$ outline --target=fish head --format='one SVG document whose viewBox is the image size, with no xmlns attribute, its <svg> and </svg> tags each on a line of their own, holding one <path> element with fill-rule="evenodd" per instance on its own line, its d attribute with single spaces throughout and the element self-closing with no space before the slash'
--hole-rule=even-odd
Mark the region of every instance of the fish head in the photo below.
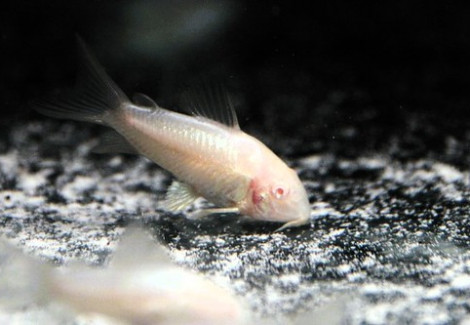
<svg viewBox="0 0 470 325">
<path fill-rule="evenodd" d="M 296 172 L 285 165 L 285 168 L 280 169 L 276 169 L 275 173 L 268 170 L 259 177 L 252 179 L 246 200 L 248 209 L 246 213 L 256 219 L 278 222 L 294 222 L 297 226 L 308 222 L 311 212 L 310 206 L 307 193 Z"/>
</svg>

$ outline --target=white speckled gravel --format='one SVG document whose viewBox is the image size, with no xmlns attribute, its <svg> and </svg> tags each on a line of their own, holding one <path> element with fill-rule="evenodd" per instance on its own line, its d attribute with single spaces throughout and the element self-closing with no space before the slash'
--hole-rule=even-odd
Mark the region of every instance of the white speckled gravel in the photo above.
<svg viewBox="0 0 470 325">
<path fill-rule="evenodd" d="M 3 237 L 26 252 L 60 265 L 76 261 L 105 266 L 127 223 L 138 220 L 161 241 L 168 245 L 176 262 L 209 275 L 217 282 L 230 288 L 245 300 L 257 317 L 266 322 L 284 321 L 309 315 L 313 318 L 351 324 L 421 324 L 470 323 L 470 255 L 468 248 L 470 229 L 468 220 L 469 184 L 469 171 L 431 158 L 400 161 L 384 154 L 375 153 L 351 159 L 319 154 L 294 161 L 311 197 L 313 212 L 311 225 L 274 234 L 275 224 L 246 222 L 235 216 L 211 217 L 201 221 L 188 220 L 182 215 L 168 215 L 157 209 L 158 203 L 170 179 L 168 174 L 143 158 L 120 156 L 98 156 L 89 152 L 95 141 L 91 131 L 75 124 L 52 122 L 42 125 L 32 123 L 12 128 L 10 150 L 0 153 L 0 232 Z M 91 324 L 81 316 L 64 316 L 53 303 L 42 307 L 33 305 L 21 310 L 0 312 L 0 323 L 35 324 Z M 104 320 L 96 321 L 92 324 L 102 324 Z"/>
</svg>

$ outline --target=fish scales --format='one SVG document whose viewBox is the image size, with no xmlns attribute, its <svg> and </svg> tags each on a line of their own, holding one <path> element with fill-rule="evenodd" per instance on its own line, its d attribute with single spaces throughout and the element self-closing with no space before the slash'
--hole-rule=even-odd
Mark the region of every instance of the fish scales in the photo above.
<svg viewBox="0 0 470 325">
<path fill-rule="evenodd" d="M 195 185 L 199 194 L 207 198 L 218 198 L 220 192 L 230 193 L 230 199 L 226 200 L 216 199 L 220 203 L 234 204 L 233 200 L 239 199 L 248 189 L 248 184 L 246 180 L 250 175 L 241 173 L 237 168 L 237 159 L 240 153 L 236 153 L 237 133 L 222 124 L 218 125 L 214 122 L 203 118 L 194 118 L 181 114 L 160 109 L 163 112 L 153 112 L 149 110 L 126 108 L 119 118 L 115 118 L 111 125 L 119 132 L 144 155 L 175 175 L 180 180 Z"/>
</svg>

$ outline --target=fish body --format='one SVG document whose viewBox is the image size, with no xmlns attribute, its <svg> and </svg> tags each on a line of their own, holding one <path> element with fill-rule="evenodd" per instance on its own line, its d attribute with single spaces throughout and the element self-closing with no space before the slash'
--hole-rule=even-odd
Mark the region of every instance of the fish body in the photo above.
<svg viewBox="0 0 470 325">
<path fill-rule="evenodd" d="M 113 123 L 113 127 L 121 134 L 142 154 L 173 174 L 178 180 L 191 185 L 196 193 L 219 206 L 232 206 L 243 200 L 252 171 L 241 171 L 237 163 L 242 160 L 241 153 L 235 146 L 244 134 L 240 131 L 232 129 L 224 125 L 202 117 L 192 117 L 163 109 L 159 109 L 153 113 L 131 106 L 122 111 L 122 117 L 117 121 Z"/>
<path fill-rule="evenodd" d="M 182 210 L 199 197 L 203 197 L 221 209 L 208 209 L 209 212 L 237 212 L 259 220 L 285 222 L 287 226 L 299 225 L 308 222 L 310 210 L 307 194 L 297 174 L 260 141 L 240 130 L 235 113 L 227 96 L 220 92 L 214 92 L 195 105 L 196 117 L 182 114 L 161 108 L 145 95 L 138 95 L 132 102 L 106 74 L 103 69 L 86 48 L 83 42 L 79 41 L 81 45 L 82 63 L 82 72 L 75 92 L 69 96 L 50 101 L 39 102 L 36 106 L 37 110 L 46 115 L 59 118 L 68 118 L 103 124 L 114 129 L 121 138 L 120 143 L 129 149 L 124 151 L 134 151 L 147 157 L 174 175 L 179 182 L 171 185 L 164 205 L 172 211 Z M 215 98 L 216 105 L 211 104 Z M 102 147 L 103 152 L 108 150 Z"/>
<path fill-rule="evenodd" d="M 59 268 L 31 258 L 3 241 L 0 241 L 0 255 L 3 259 L 2 270 L 0 277 L 0 309 L 6 309 L 12 312 L 25 309 L 31 306 L 53 302 L 59 303 L 65 311 L 71 311 L 70 317 L 78 315 L 84 316 L 97 314 L 110 319 L 111 323 L 149 325 L 196 325 L 253 324 L 250 309 L 236 296 L 230 290 L 218 285 L 202 275 L 175 264 L 161 245 L 157 244 L 141 229 L 131 227 L 123 236 L 109 264 L 105 267 L 90 267 L 83 264 L 74 263 Z"/>
<path fill-rule="evenodd" d="M 151 270 L 146 267 L 132 271 L 108 269 L 100 270 L 74 270 L 70 269 L 55 273 L 49 283 L 48 290 L 53 298 L 67 304 L 79 313 L 98 313 L 131 324 L 165 324 L 169 325 L 184 324 L 201 325 L 218 324 L 247 324 L 249 312 L 243 306 L 228 290 L 215 284 L 202 276 L 175 266 Z"/>
</svg>

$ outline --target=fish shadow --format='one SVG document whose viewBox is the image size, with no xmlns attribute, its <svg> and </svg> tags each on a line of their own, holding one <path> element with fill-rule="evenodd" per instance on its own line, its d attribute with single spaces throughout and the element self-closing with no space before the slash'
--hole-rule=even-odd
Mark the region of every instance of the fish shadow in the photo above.
<svg viewBox="0 0 470 325">
<path fill-rule="evenodd" d="M 157 219 L 145 221 L 146 226 L 151 229 L 156 236 L 161 238 L 165 241 L 170 241 L 176 237 L 180 238 L 184 237 L 191 238 L 203 236 L 237 235 L 241 236 L 258 235 L 265 235 L 274 234 L 281 224 L 272 222 L 256 221 L 250 219 L 232 215 L 226 215 L 210 216 L 195 220 L 186 218 L 181 214 L 177 215 L 167 214 L 163 214 Z M 299 227 L 286 229 L 278 233 L 288 236 L 295 236 L 306 231 L 310 231 L 310 225 L 307 225 Z"/>
</svg>

